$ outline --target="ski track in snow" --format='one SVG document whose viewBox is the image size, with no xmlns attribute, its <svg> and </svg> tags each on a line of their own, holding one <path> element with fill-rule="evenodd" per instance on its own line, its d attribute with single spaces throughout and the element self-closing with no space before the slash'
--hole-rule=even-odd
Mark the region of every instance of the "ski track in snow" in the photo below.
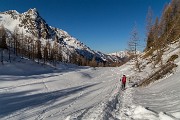
<svg viewBox="0 0 180 120">
<path fill-rule="evenodd" d="M 20 105 L 24 105 L 21 103 L 30 104 L 23 107 L 18 107 L 18 109 L 12 108 L 12 112 L 7 110 L 3 111 L 2 112 L 8 113 L 4 117 L 0 110 L 0 119 L 5 120 L 17 120 L 21 119 L 26 120 L 52 120 L 56 119 L 61 120 L 144 120 L 143 117 L 147 118 L 147 120 L 179 120 L 173 116 L 179 116 L 179 112 L 173 113 L 172 115 L 161 112 L 159 113 L 149 109 L 137 105 L 133 103 L 133 95 L 136 88 L 131 88 L 127 82 L 126 90 L 123 91 L 119 89 L 121 85 L 119 80 L 122 75 L 132 69 L 127 66 L 120 68 L 101 68 L 93 69 L 89 68 L 85 69 L 81 69 L 77 71 L 72 71 L 65 73 L 44 74 L 40 77 L 36 76 L 31 76 L 27 78 L 19 76 L 19 81 L 17 75 L 15 81 L 11 80 L 6 82 L 6 76 L 2 76 L 4 80 L 0 88 L 0 94 L 5 94 L 23 92 L 29 90 L 30 92 L 22 95 L 22 99 Z M 5 102 L 5 106 L 9 107 L 8 103 L 6 103 L 1 97 L 0 102 L 4 103 Z M 169 97 L 165 95 L 164 99 L 169 99 Z M 25 98 L 29 96 L 33 97 L 29 99 Z M 131 71 L 128 75 L 132 75 Z M 12 96 L 16 98 L 20 96 Z M 16 107 L 16 105 L 12 105 L 12 107 Z M 17 100 L 12 102 L 18 102 Z M 172 95 L 174 92 L 172 90 Z M 142 116 L 145 114 L 147 116 Z M 12 79 L 8 77 L 7 78 Z M 163 94 L 163 92 L 160 93 Z"/>
<path fill-rule="evenodd" d="M 96 108 L 96 106 L 94 109 L 86 111 L 87 112 L 84 112 L 77 117 L 77 118 L 81 119 L 79 118 L 84 119 L 86 119 L 87 116 L 87 118 L 91 118 L 91 111 L 93 115 L 95 113 L 93 112 L 98 112 L 102 110 L 102 108 L 100 107 Z M 98 95 L 97 93 L 97 96 L 93 98 L 88 101 L 87 102 L 87 103 L 93 100 L 98 96 L 102 94 L 106 89 L 105 90 L 106 85 L 101 91 L 101 93 L 100 91 Z M 105 96 L 105 99 L 109 98 L 111 94 L 109 94 Z M 111 91 L 110 93 L 112 93 L 113 89 L 113 87 Z M 101 116 L 99 114 L 101 113 L 97 113 L 99 115 L 97 116 Z M 98 103 L 101 104 L 102 104 L 102 102 Z M 83 118 L 84 116 L 85 118 Z M 104 81 L 103 80 L 103 82 L 104 82 Z M 98 105 L 97 104 L 97 106 L 98 106 Z M 89 114 L 89 112 L 90 112 L 90 113 Z"/>
<path fill-rule="evenodd" d="M 121 101 L 119 105 L 119 110 L 117 111 L 119 115 L 117 115 L 118 120 L 119 119 L 126 120 L 132 120 L 131 115 L 133 113 L 132 110 L 133 103 L 132 102 L 132 90 L 134 89 L 127 87 L 126 90 L 122 91 L 122 93 L 119 98 L 119 101 Z"/>
<path fill-rule="evenodd" d="M 114 83 L 118 83 L 120 81 L 117 81 L 116 76 L 119 79 L 118 73 L 113 70 L 115 69 L 109 69 L 109 68 L 105 70 L 107 71 L 102 72 L 100 69 L 92 71 L 87 69 L 88 70 L 82 70 L 79 72 L 84 72 L 84 75 L 88 77 L 88 74 L 96 74 L 96 71 L 97 72 L 101 73 L 97 76 L 97 75 L 93 76 L 92 80 L 90 79 L 92 81 L 83 81 L 82 80 L 81 85 L 89 84 L 97 84 L 100 86 L 99 87 L 91 89 L 92 90 L 97 90 L 96 94 L 92 97 L 87 100 L 84 104 L 91 104 L 94 105 L 88 108 L 84 109 L 82 109 L 76 116 L 76 112 L 74 113 L 68 113 L 70 114 L 74 114 L 77 118 L 78 119 L 83 119 L 86 117 L 91 117 L 91 114 L 95 115 L 94 114 L 95 110 L 100 111 L 95 114 L 100 114 L 102 115 L 97 115 L 98 117 L 103 115 L 102 110 L 103 110 L 102 105 L 106 104 L 106 103 L 112 95 L 112 94 L 117 87 L 118 85 Z M 42 104 L 37 108 L 38 107 L 29 106 L 14 112 L 9 115 L 4 117 L 3 119 L 11 120 L 12 119 L 17 119 L 21 118 L 22 112 L 25 119 L 29 117 L 27 116 L 31 116 L 34 120 L 51 119 L 55 117 L 57 118 L 58 117 L 64 114 L 70 109 L 74 109 L 73 106 L 78 102 L 79 102 L 82 97 L 85 96 L 88 91 L 86 89 L 82 89 L 81 91 L 74 94 L 75 98 L 69 104 L 65 105 L 58 110 L 59 109 L 54 109 L 54 106 L 58 105 L 58 99 L 53 99 L 44 104 Z M 20 91 L 26 88 L 32 88 L 37 85 L 39 89 L 39 86 L 42 90 L 38 92 L 43 93 L 51 93 L 47 95 L 49 96 L 42 96 L 39 100 L 48 98 L 46 97 L 50 97 L 57 96 L 55 95 L 57 94 L 52 92 L 58 90 L 57 88 L 52 88 L 51 83 L 55 82 L 48 78 L 54 78 L 56 79 L 63 76 L 70 76 L 67 74 L 74 74 L 74 72 L 69 72 L 71 73 L 65 73 L 64 75 L 60 74 L 55 76 L 47 75 L 43 75 L 45 76 L 37 80 L 37 76 L 32 77 L 34 76 L 28 78 L 25 82 L 23 77 L 14 84 L 7 85 L 3 87 L 0 87 L 0 93 L 8 92 L 6 93 L 12 92 L 17 90 Z M 79 85 L 81 84 L 75 82 L 75 85 L 74 83 L 64 82 L 65 86 L 63 87 L 66 88 Z M 99 99 L 101 98 L 102 94 L 104 94 L 104 100 Z M 79 108 L 83 108 L 83 104 L 81 104 L 80 106 L 79 104 Z M 71 98 L 67 97 L 66 99 L 62 99 L 62 101 L 67 99 L 67 100 Z M 92 103 L 92 101 L 98 101 L 93 104 Z M 33 118 L 32 114 L 34 114 Z M 68 115 L 66 117 L 64 116 L 65 119 Z M 103 93 L 108 93 L 106 94 Z"/>
<path fill-rule="evenodd" d="M 40 120 L 44 119 L 43 114 L 45 114 L 48 110 L 48 108 L 44 108 L 46 109 L 43 109 L 41 113 L 39 114 L 35 120 Z M 47 92 L 49 92 L 49 89 L 47 83 L 46 85 L 46 80 L 42 79 L 43 84 L 46 91 Z M 56 100 L 52 100 L 51 104 L 53 105 L 53 104 L 55 101 Z"/>
<path fill-rule="evenodd" d="M 103 106 L 101 106 L 98 108 L 94 107 L 97 108 L 94 110 L 93 106 L 90 110 L 90 108 L 82 110 L 82 113 L 79 114 L 74 118 L 79 119 L 86 119 L 86 116 L 88 120 L 89 119 L 91 118 L 89 114 L 91 114 L 88 112 L 92 112 L 94 114 L 93 112 L 95 112 L 95 110 L 97 111 L 101 111 L 99 110 L 96 109 L 103 109 L 101 107 Z M 84 94 L 84 91 L 82 91 L 78 97 L 73 101 L 75 102 L 73 102 L 67 107 L 62 110 L 52 114 L 46 118 L 54 116 L 58 116 L 59 112 L 61 114 L 71 107 L 71 105 L 72 107 L 74 103 L 75 104 L 78 99 Z M 86 104 L 87 104 L 95 99 L 99 96 L 104 92 L 106 91 L 106 87 L 108 86 L 104 86 L 100 89 L 102 90 L 94 97 L 93 97 L 87 101 L 86 100 Z M 105 99 L 107 99 L 111 96 L 112 92 L 114 89 L 114 87 L 112 87 L 111 90 L 111 92 L 105 96 Z M 95 78 L 98 79 L 99 79 L 105 76 L 105 73 L 102 74 Z M 111 79 L 107 81 L 102 81 L 102 83 L 108 82 L 112 82 L 111 81 L 116 79 Z M 112 78 L 112 75 L 108 76 L 105 77 L 109 78 Z M 79 107 L 83 106 L 83 104 L 79 106 Z M 67 118 L 72 118 L 68 116 Z M 99 105 L 101 103 L 100 101 Z M 78 113 L 73 113 L 76 114 Z M 97 114 L 99 114 L 98 112 Z"/>
<path fill-rule="evenodd" d="M 68 105 L 66 105 L 68 106 L 64 108 L 46 117 L 47 118 L 51 117 L 55 117 L 65 113 L 65 111 L 73 106 L 76 102 L 84 93 L 84 91 L 81 92 L 77 94 L 80 94 L 75 98 L 73 102 Z"/>
<path fill-rule="evenodd" d="M 110 91 L 111 91 L 110 93 L 105 96 L 105 100 L 101 100 L 101 102 L 100 102 L 96 105 L 90 109 L 84 110 L 83 111 L 80 115 L 73 117 L 77 119 L 87 120 L 85 119 L 98 120 L 103 119 L 105 113 L 106 114 L 108 113 L 104 112 L 106 108 L 106 107 L 111 106 L 107 103 L 109 99 L 113 95 L 114 98 L 114 94 L 117 94 L 119 92 L 118 87 L 119 89 L 119 84 L 113 84 Z M 102 93 L 106 91 L 106 87 L 108 86 L 105 86 L 99 93 L 98 95 L 97 93 L 97 96 L 89 100 L 88 102 L 93 100 L 94 99 L 98 96 L 102 94 Z M 111 78 L 110 80 L 106 81 L 102 81 L 103 83 L 105 82 L 109 82 L 113 80 L 116 80 L 118 82 L 117 80 L 113 78 L 112 80 L 112 76 L 116 74 L 112 73 L 112 75 L 108 76 L 105 77 L 107 78 Z M 103 74 L 99 77 L 97 78 L 100 78 L 106 74 Z M 68 116 L 67 119 L 69 119 L 72 117 Z M 113 69 L 110 70 L 113 72 Z M 113 93 L 114 91 L 115 93 Z"/>
</svg>

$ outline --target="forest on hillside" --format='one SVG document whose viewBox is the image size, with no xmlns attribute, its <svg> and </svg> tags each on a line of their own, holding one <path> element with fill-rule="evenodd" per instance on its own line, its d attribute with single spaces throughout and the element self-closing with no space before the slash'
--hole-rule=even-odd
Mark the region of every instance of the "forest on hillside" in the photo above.
<svg viewBox="0 0 180 120">
<path fill-rule="evenodd" d="M 22 34 L 17 26 L 14 30 L 13 33 L 8 32 L 5 27 L 2 24 L 0 27 L 0 48 L 1 62 L 3 65 L 5 60 L 10 62 L 12 61 L 11 56 L 15 56 L 23 58 L 27 58 L 34 61 L 37 61 L 38 65 L 40 63 L 44 65 L 48 63 L 52 64 L 54 66 L 60 62 L 70 63 L 75 64 L 81 66 L 87 66 L 98 67 L 96 66 L 102 67 L 113 66 L 117 66 L 121 64 L 123 64 L 118 61 L 116 62 L 111 61 L 107 62 L 106 60 L 104 61 L 97 60 L 97 58 L 95 55 L 90 59 L 83 55 L 82 55 L 76 51 L 71 51 L 67 49 L 64 51 L 63 47 L 65 46 L 61 45 L 60 40 L 56 36 L 54 40 L 45 40 L 43 41 L 36 37 L 30 36 L 25 35 L 22 31 Z M 67 52 L 67 56 L 63 56 L 63 52 Z M 5 53 L 8 54 L 8 58 L 5 59 Z"/>
<path fill-rule="evenodd" d="M 168 45 L 175 42 L 179 42 L 177 41 L 180 37 L 180 0 L 172 0 L 171 3 L 165 5 L 161 16 L 160 18 L 156 17 L 155 21 L 153 23 L 152 14 L 153 16 L 153 11 L 150 7 L 147 14 L 147 19 L 146 17 L 147 24 L 146 28 L 147 32 L 146 37 L 147 35 L 147 42 L 145 50 L 146 53 L 147 51 L 147 56 L 152 55 L 155 50 L 157 52 L 157 56 L 154 58 L 157 63 L 160 61 L 161 61 L 161 57 L 164 50 L 167 46 Z"/>
</svg>

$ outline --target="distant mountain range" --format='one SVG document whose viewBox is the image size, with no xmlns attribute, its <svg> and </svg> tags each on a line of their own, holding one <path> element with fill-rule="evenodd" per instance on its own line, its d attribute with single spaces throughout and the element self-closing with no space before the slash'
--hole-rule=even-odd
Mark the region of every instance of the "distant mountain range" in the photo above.
<svg viewBox="0 0 180 120">
<path fill-rule="evenodd" d="M 70 35 L 65 31 L 58 28 L 53 27 L 49 26 L 46 22 L 40 15 L 36 8 L 32 9 L 30 9 L 26 12 L 22 13 L 19 13 L 15 10 L 10 10 L 5 12 L 1 12 L 0 15 L 0 24 L 4 26 L 6 30 L 9 34 L 10 35 L 15 31 L 13 30 L 18 29 L 19 32 L 22 33 L 27 36 L 32 36 L 41 40 L 41 43 L 44 44 L 47 40 L 51 42 L 51 45 L 55 39 L 57 39 L 59 44 L 62 46 L 63 56 L 68 59 L 68 57 L 71 53 L 76 52 L 76 53 L 85 57 L 88 59 L 93 59 L 94 56 L 95 58 L 95 60 L 98 61 L 103 61 L 114 62 L 119 61 L 120 63 L 123 59 L 121 58 L 127 57 L 129 57 L 128 56 L 127 52 L 118 52 L 118 54 L 105 54 L 99 51 L 95 51 L 90 48 L 83 43 L 78 40 Z"/>
<path fill-rule="evenodd" d="M 114 56 L 121 57 L 119 58 L 129 57 L 130 56 L 128 52 L 129 51 L 121 51 L 117 52 L 111 53 L 109 55 Z"/>
<path fill-rule="evenodd" d="M 127 51 L 118 51 L 120 52 L 116 52 L 108 54 L 108 55 L 113 56 L 115 56 L 121 58 L 129 58 L 130 56 L 129 52 Z M 142 52 L 138 51 L 137 50 L 137 54 L 140 54 Z"/>
</svg>

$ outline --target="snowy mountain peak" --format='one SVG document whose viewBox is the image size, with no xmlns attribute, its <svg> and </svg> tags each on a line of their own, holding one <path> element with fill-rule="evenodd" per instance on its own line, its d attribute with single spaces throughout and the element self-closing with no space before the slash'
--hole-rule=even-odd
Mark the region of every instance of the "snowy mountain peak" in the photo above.
<svg viewBox="0 0 180 120">
<path fill-rule="evenodd" d="M 130 57 L 130 52 L 128 51 L 120 51 L 118 52 L 111 53 L 108 55 L 116 56 L 122 58 L 126 57 Z M 141 52 L 140 51 L 136 51 L 136 54 L 140 54 Z"/>
<path fill-rule="evenodd" d="M 3 13 L 9 14 L 18 15 L 20 15 L 18 14 L 20 13 L 15 10 L 10 10 Z"/>
<path fill-rule="evenodd" d="M 34 13 L 37 14 L 38 12 L 36 8 L 32 8 L 34 9 L 30 8 L 27 12 L 27 13 L 34 14 Z"/>
<path fill-rule="evenodd" d="M 39 17 L 39 13 L 36 8 L 32 8 L 34 9 L 30 9 L 26 12 L 23 14 L 30 15 L 31 18 L 35 20 L 35 19 Z"/>
<path fill-rule="evenodd" d="M 17 11 L 13 10 L 8 11 L 1 13 L 0 14 L 0 24 L 3 24 L 5 28 L 13 34 L 13 33 L 17 27 L 19 31 L 17 32 L 40 39 L 43 44 L 47 43 L 45 42 L 49 40 L 52 45 L 54 43 L 52 42 L 56 39 L 59 45 L 62 46 L 62 51 L 63 56 L 67 56 L 64 58 L 68 59 L 67 55 L 68 56 L 70 56 L 74 52 L 89 60 L 92 60 L 95 56 L 95 60 L 102 62 L 107 61 L 109 62 L 120 61 L 118 57 L 104 54 L 105 53 L 97 52 L 91 49 L 83 43 L 78 40 L 70 35 L 65 31 L 58 28 L 53 27 L 49 26 L 46 22 L 40 15 L 37 9 L 35 8 L 31 9 L 29 9 L 29 10 L 23 13 L 18 13 Z"/>
<path fill-rule="evenodd" d="M 117 52 L 111 53 L 108 55 L 116 56 L 122 58 L 130 56 L 129 55 L 128 51 L 121 51 Z"/>
<path fill-rule="evenodd" d="M 53 37 L 55 33 L 52 30 L 48 25 L 44 19 L 39 15 L 39 13 L 36 8 L 32 9 L 29 9 L 28 11 L 21 14 L 14 10 L 10 10 L 2 13 L 0 14 L 1 16 L 0 23 L 4 25 L 9 31 L 13 32 L 15 28 L 18 28 L 21 32 L 22 30 L 24 34 L 28 34 L 35 37 L 40 38 L 49 39 L 47 38 Z"/>
</svg>

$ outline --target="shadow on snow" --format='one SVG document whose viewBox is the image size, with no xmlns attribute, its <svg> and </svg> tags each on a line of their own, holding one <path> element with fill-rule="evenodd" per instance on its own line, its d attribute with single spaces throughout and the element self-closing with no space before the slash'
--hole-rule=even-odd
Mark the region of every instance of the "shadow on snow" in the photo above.
<svg viewBox="0 0 180 120">
<path fill-rule="evenodd" d="M 19 110 L 28 109 L 32 109 L 35 107 L 41 106 L 43 105 L 50 104 L 51 102 L 61 98 L 65 98 L 69 96 L 70 95 L 75 94 L 90 87 L 97 85 L 98 83 L 97 84 L 93 84 L 89 85 L 80 86 L 64 89 L 61 90 L 44 93 L 41 93 L 28 95 L 26 95 L 31 93 L 38 90 L 29 91 L 25 91 L 12 93 L 4 93 L 0 94 L 0 118 L 4 117 L 10 114 Z M 77 98 L 75 98 L 70 101 L 66 101 L 66 103 L 62 103 L 54 107 L 62 106 L 68 104 L 76 99 Z"/>
</svg>

